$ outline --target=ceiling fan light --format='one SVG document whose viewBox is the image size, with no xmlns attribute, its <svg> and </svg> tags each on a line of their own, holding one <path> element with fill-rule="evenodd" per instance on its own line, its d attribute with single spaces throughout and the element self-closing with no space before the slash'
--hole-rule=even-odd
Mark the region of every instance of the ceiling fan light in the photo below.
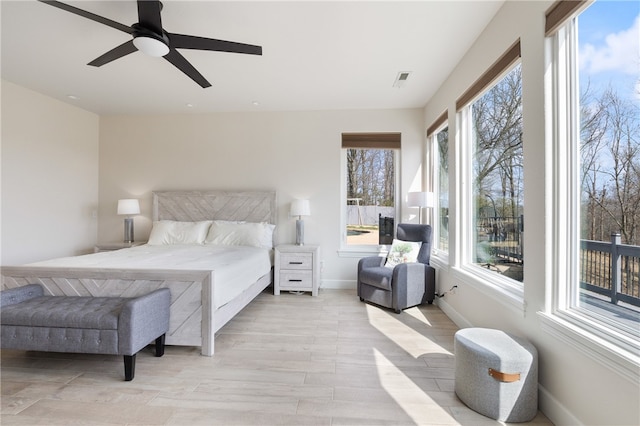
<svg viewBox="0 0 640 426">
<path fill-rule="evenodd" d="M 138 36 L 133 39 L 133 43 L 136 48 L 140 51 L 144 53 L 149 56 L 155 57 L 159 57 L 164 56 L 169 53 L 169 47 L 163 42 L 155 38 L 144 36 Z"/>
</svg>

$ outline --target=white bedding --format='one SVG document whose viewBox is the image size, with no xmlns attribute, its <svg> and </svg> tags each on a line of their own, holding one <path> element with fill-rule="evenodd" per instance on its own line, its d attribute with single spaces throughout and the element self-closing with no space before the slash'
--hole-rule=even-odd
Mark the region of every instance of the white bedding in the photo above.
<svg viewBox="0 0 640 426">
<path fill-rule="evenodd" d="M 211 245 L 144 245 L 125 249 L 79 256 L 60 258 L 30 264 L 29 266 L 83 268 L 128 269 L 140 269 L 199 270 L 212 271 L 212 277 L 215 309 L 217 309 L 232 300 L 248 287 L 270 271 L 272 264 L 272 251 L 266 248 L 243 246 Z"/>
</svg>

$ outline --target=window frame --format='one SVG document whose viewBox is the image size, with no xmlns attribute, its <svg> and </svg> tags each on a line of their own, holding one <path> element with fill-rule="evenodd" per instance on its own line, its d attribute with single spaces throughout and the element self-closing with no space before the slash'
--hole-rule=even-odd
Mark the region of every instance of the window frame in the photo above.
<svg viewBox="0 0 640 426">
<path fill-rule="evenodd" d="M 338 252 L 339 257 L 361 257 L 375 255 L 386 255 L 388 246 L 379 244 L 363 245 L 347 244 L 347 162 L 347 149 L 392 149 L 394 153 L 394 234 L 401 211 L 400 186 L 401 133 L 342 133 L 342 140 L 340 166 L 340 225 L 339 236 L 340 244 Z"/>
<path fill-rule="evenodd" d="M 580 140 L 580 102 L 577 61 L 577 26 L 574 19 L 568 19 L 559 25 L 545 41 L 545 47 L 551 59 L 549 70 L 545 76 L 545 91 L 548 97 L 546 140 L 551 154 L 551 223 L 550 227 L 551 255 L 550 259 L 552 275 L 550 288 L 546 289 L 545 310 L 538 312 L 543 330 L 575 348 L 585 355 L 632 381 L 636 381 L 640 364 L 640 342 L 638 338 L 621 331 L 609 321 L 586 309 L 574 305 L 579 296 L 580 200 L 579 172 L 580 168 L 579 144 Z M 582 8 L 573 8 L 572 13 L 574 17 L 590 3 L 581 2 Z"/>
<path fill-rule="evenodd" d="M 428 150 L 431 154 L 432 179 L 435 205 L 432 217 L 433 223 L 433 238 L 434 242 L 432 252 L 432 259 L 444 264 L 449 264 L 449 250 L 446 251 L 439 248 L 440 232 L 440 223 L 441 219 L 440 214 L 440 184 L 441 180 L 440 173 L 441 168 L 440 159 L 440 150 L 438 140 L 438 136 L 444 129 L 449 128 L 448 115 L 448 111 L 443 112 L 427 130 L 427 142 Z M 451 189 L 451 179 L 448 175 L 448 192 L 450 197 Z M 447 158 L 448 165 L 450 165 L 449 156 Z M 447 144 L 451 144 L 450 136 Z M 452 247 L 451 242 L 448 247 Z M 451 131 L 448 135 L 451 136 Z"/>
<path fill-rule="evenodd" d="M 521 65 L 520 40 L 518 39 L 505 52 L 456 102 L 456 140 L 456 189 L 459 194 L 455 223 L 459 225 L 455 238 L 456 258 L 452 274 L 458 279 L 468 283 L 480 291 L 486 292 L 487 288 L 492 289 L 489 295 L 509 307 L 520 313 L 526 310 L 526 303 L 524 299 L 524 281 L 520 282 L 504 276 L 498 273 L 489 271 L 472 262 L 474 246 L 473 228 L 475 229 L 474 217 L 473 186 L 473 142 L 471 108 L 472 104 L 490 90 L 517 66 Z"/>
</svg>

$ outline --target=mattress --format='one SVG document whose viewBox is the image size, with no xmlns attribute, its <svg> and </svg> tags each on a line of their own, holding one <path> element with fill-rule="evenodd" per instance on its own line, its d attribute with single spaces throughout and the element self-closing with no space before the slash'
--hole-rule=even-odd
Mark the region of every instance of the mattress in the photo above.
<svg viewBox="0 0 640 426">
<path fill-rule="evenodd" d="M 60 258 L 34 263 L 27 266 L 66 268 L 162 270 L 204 270 L 212 272 L 212 277 L 215 309 L 217 309 L 232 300 L 261 277 L 270 272 L 272 264 L 272 250 L 258 247 L 218 245 L 143 245 L 135 247 L 79 256 Z"/>
</svg>

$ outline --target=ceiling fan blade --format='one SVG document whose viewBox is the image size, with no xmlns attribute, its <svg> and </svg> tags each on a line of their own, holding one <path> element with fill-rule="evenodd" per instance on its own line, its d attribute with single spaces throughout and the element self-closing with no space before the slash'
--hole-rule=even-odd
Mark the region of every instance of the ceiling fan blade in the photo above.
<svg viewBox="0 0 640 426">
<path fill-rule="evenodd" d="M 167 60 L 189 77 L 197 83 L 203 88 L 211 87 L 211 85 L 179 52 L 172 48 L 169 53 L 163 57 Z"/>
<path fill-rule="evenodd" d="M 168 33 L 171 48 L 178 48 L 204 50 L 247 54 L 262 55 L 262 47 L 260 46 L 221 40 L 207 38 L 181 34 Z"/>
<path fill-rule="evenodd" d="M 134 30 L 128 26 L 81 9 L 62 3 L 58 1 L 46 0 L 37 0 L 39 1 L 83 17 L 100 23 L 121 31 L 131 34 Z"/>
<path fill-rule="evenodd" d="M 139 24 L 144 27 L 153 31 L 157 34 L 162 34 L 161 10 L 162 6 L 159 0 L 137 0 L 138 10 L 138 14 Z"/>
<path fill-rule="evenodd" d="M 111 50 L 90 62 L 88 65 L 99 67 L 112 61 L 120 58 L 138 50 L 134 45 L 132 39 Z"/>
</svg>

